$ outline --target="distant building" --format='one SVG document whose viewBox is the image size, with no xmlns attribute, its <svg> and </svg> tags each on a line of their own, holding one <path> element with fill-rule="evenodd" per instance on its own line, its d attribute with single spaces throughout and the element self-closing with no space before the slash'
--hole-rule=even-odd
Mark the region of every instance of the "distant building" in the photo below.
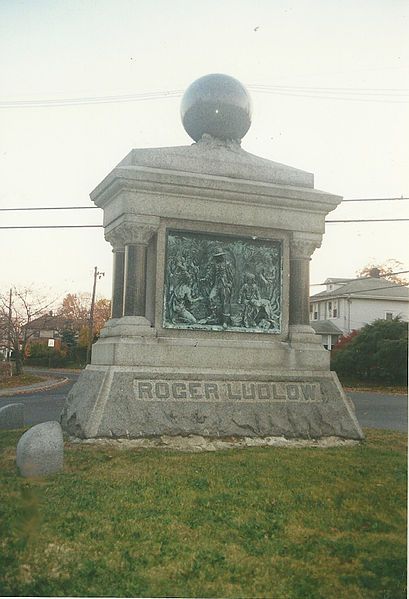
<svg viewBox="0 0 409 599">
<path fill-rule="evenodd" d="M 75 331 L 78 327 L 78 322 L 66 318 L 58 315 L 54 315 L 50 312 L 39 317 L 31 321 L 24 326 L 28 340 L 28 344 L 39 344 L 48 345 L 48 339 L 54 339 L 55 343 L 54 347 L 58 350 L 61 346 L 61 339 L 63 331 L 67 330 L 71 330 Z"/>
<path fill-rule="evenodd" d="M 367 324 L 379 319 L 392 319 L 398 316 L 407 322 L 409 318 L 409 288 L 377 276 L 356 279 L 328 278 L 325 282 L 326 290 L 310 297 L 310 322 L 317 334 L 321 334 L 323 344 L 327 349 L 331 349 L 340 336 L 348 334 L 353 330 L 358 330 Z"/>
</svg>

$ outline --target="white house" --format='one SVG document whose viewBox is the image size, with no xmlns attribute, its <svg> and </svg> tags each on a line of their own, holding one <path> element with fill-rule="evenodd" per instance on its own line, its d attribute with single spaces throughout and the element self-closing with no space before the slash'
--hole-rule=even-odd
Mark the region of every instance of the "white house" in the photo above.
<svg viewBox="0 0 409 599">
<path fill-rule="evenodd" d="M 310 297 L 310 317 L 311 325 L 317 333 L 322 335 L 323 345 L 329 349 L 334 345 L 339 337 L 361 328 L 377 319 L 391 319 L 398 316 L 409 322 L 409 288 L 377 276 L 354 279 L 328 278 L 325 282 L 326 290 Z"/>
</svg>

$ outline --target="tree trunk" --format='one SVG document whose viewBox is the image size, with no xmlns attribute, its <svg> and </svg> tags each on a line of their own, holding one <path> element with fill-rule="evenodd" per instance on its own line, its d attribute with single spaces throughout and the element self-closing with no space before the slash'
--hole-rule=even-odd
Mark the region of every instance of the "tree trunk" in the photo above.
<svg viewBox="0 0 409 599">
<path fill-rule="evenodd" d="M 23 370 L 23 357 L 21 352 L 18 348 L 18 350 L 14 350 L 15 361 L 16 367 L 16 375 L 22 374 Z"/>
</svg>

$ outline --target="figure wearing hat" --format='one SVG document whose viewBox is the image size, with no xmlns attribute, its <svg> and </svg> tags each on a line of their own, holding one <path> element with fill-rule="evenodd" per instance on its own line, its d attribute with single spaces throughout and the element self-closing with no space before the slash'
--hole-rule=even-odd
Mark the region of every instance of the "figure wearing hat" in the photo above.
<svg viewBox="0 0 409 599">
<path fill-rule="evenodd" d="M 212 255 L 207 268 L 206 279 L 211 287 L 209 295 L 209 305 L 211 313 L 207 319 L 207 323 L 223 325 L 225 328 L 231 324 L 231 299 L 233 283 L 233 272 L 231 266 L 226 257 L 226 253 L 218 246 Z"/>
</svg>

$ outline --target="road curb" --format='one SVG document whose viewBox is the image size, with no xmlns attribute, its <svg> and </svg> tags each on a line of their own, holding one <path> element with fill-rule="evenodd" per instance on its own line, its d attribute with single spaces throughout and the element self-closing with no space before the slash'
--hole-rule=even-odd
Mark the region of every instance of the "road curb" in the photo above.
<svg viewBox="0 0 409 599">
<path fill-rule="evenodd" d="M 8 397 L 18 395 L 23 395 L 30 394 L 47 391 L 54 388 L 60 387 L 69 382 L 69 378 L 65 377 L 60 379 L 49 379 L 49 382 L 46 381 L 29 386 L 12 388 L 5 390 L 0 390 L 0 397 Z"/>
</svg>

